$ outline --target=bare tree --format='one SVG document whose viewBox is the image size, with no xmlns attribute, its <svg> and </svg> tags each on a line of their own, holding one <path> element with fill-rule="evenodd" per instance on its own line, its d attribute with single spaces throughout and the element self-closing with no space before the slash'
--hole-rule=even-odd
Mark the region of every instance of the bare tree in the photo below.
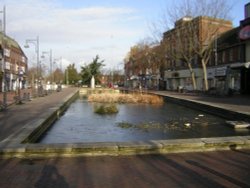
<svg viewBox="0 0 250 188">
<path fill-rule="evenodd" d="M 146 41 L 139 41 L 135 46 L 131 47 L 130 51 L 128 57 L 129 55 L 129 62 L 133 63 L 132 64 L 131 68 L 134 73 L 145 74 L 148 67 L 148 58 L 147 60 L 146 55 L 149 50 L 149 45 L 144 42 Z"/>
<path fill-rule="evenodd" d="M 227 22 L 224 20 L 229 18 L 231 7 L 226 0 L 186 0 L 181 3 L 170 8 L 166 12 L 167 16 L 164 17 L 166 21 L 166 25 L 175 25 L 174 40 L 164 42 L 164 47 L 169 58 L 175 61 L 181 61 L 187 64 L 188 68 L 189 68 L 193 83 L 193 88 L 196 89 L 196 84 L 195 77 L 192 65 L 193 59 L 199 59 L 201 63 L 203 69 L 204 79 L 204 89 L 208 91 L 207 70 L 207 65 L 211 58 L 214 48 L 214 42 L 215 38 L 219 36 L 223 32 L 232 28 L 231 22 Z M 191 21 L 184 22 L 178 25 L 177 21 L 185 17 L 188 18 L 195 18 L 189 20 Z"/>
<path fill-rule="evenodd" d="M 197 88 L 194 69 L 192 64 L 195 57 L 195 52 L 194 45 L 192 45 L 193 35 L 192 24 L 193 23 L 189 21 L 190 17 L 186 17 L 187 21 L 183 21 L 182 24 L 178 25 L 178 28 L 173 31 L 170 31 L 170 38 L 166 37 L 164 41 L 163 39 L 162 46 L 162 48 L 165 50 L 168 61 L 179 61 L 180 63 L 184 63 L 188 66 L 192 80 L 193 90 L 196 90 Z"/>
<path fill-rule="evenodd" d="M 35 81 L 35 79 L 37 75 L 37 68 L 35 67 L 30 67 L 28 70 L 27 75 L 27 79 L 30 84 L 31 84 L 32 87 Z"/>
</svg>

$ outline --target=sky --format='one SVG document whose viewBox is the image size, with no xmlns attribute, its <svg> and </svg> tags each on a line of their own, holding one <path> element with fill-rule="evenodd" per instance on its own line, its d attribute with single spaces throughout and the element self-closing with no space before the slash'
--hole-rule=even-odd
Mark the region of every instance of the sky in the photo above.
<svg viewBox="0 0 250 188">
<path fill-rule="evenodd" d="M 39 41 L 40 57 L 42 52 L 48 52 L 51 48 L 53 61 L 57 62 L 56 66 L 64 68 L 68 65 L 74 63 L 78 69 L 82 66 L 91 62 L 96 55 L 99 55 L 100 59 L 104 61 L 106 69 L 123 69 L 123 60 L 131 47 L 140 41 L 152 35 L 152 30 L 150 30 L 150 25 L 155 22 L 163 15 L 165 10 L 175 4 L 182 3 L 184 0 L 0 0 L 0 10 L 5 4 L 6 10 L 6 34 L 16 40 L 22 48 L 29 60 L 29 67 L 35 66 L 36 62 L 35 45 L 30 44 L 30 48 L 24 48 L 26 39 L 35 39 L 39 35 Z M 233 5 L 231 15 L 234 26 L 239 26 L 239 21 L 244 18 L 244 5 L 250 1 L 244 0 L 227 0 Z M 49 58 L 48 53 L 45 53 L 45 58 L 40 58 L 42 64 L 49 69 Z M 0 21 L 2 18 L 2 14 L 0 14 Z"/>
</svg>

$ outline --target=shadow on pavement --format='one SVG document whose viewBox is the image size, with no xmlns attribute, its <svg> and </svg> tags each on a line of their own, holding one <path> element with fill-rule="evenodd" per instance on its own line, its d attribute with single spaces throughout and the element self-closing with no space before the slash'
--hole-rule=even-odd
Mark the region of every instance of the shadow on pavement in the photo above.
<svg viewBox="0 0 250 188">
<path fill-rule="evenodd" d="M 68 188 L 69 186 L 67 182 L 66 182 L 64 177 L 58 173 L 58 171 L 56 167 L 52 165 L 45 165 L 42 171 L 42 174 L 39 180 L 35 183 L 35 187 L 38 188 L 47 188 L 45 187 L 52 188 Z"/>
</svg>

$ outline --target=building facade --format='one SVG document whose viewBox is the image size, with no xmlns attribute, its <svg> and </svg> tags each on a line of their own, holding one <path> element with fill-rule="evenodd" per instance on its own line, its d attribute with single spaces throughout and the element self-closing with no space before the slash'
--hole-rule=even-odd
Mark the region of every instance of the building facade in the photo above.
<svg viewBox="0 0 250 188">
<path fill-rule="evenodd" d="M 240 23 L 238 27 L 233 28 L 232 21 L 201 16 L 195 18 L 189 17 L 185 17 L 177 21 L 174 28 L 165 32 L 161 43 L 156 47 L 151 47 L 145 50 L 130 50 L 133 52 L 125 62 L 125 73 L 127 86 L 131 87 L 158 85 L 157 89 L 164 89 L 174 91 L 183 90 L 183 89 L 192 91 L 196 90 L 201 91 L 206 91 L 212 94 L 225 95 L 235 93 L 246 94 L 250 94 L 250 3 L 245 5 L 245 18 Z M 152 69 L 155 64 L 158 69 Z M 155 74 L 155 82 L 152 82 Z M 161 49 L 156 51 L 153 49 Z"/>
<path fill-rule="evenodd" d="M 148 45 L 136 46 L 132 49 L 131 50 L 129 56 L 125 61 L 124 69 L 125 75 L 125 86 L 132 88 L 160 89 L 159 88 L 163 83 L 163 74 L 165 74 L 160 71 L 164 70 L 162 66 L 164 65 L 164 57 L 161 46 L 156 44 L 152 45 Z"/>
<path fill-rule="evenodd" d="M 250 3 L 249 3 L 245 5 L 245 19 L 240 22 L 240 29 L 239 34 L 240 42 L 243 47 L 240 49 L 243 49 L 243 58 L 244 58 L 239 69 L 240 69 L 241 75 L 241 87 L 240 89 L 241 93 L 246 94 L 250 94 Z"/>
<path fill-rule="evenodd" d="M 241 21 L 239 26 L 228 31 L 223 34 L 218 38 L 217 43 L 217 47 L 213 59 L 212 57 L 211 65 L 208 69 L 208 74 L 209 78 L 210 88 L 214 88 L 217 93 L 222 94 L 238 93 L 245 94 L 250 94 L 250 2 L 245 7 L 245 19 Z"/>
<path fill-rule="evenodd" d="M 27 58 L 23 51 L 16 41 L 13 39 L 5 35 L 5 37 L 1 31 L 0 36 L 0 47 L 1 55 L 0 78 L 0 92 L 7 91 L 5 92 L 12 91 L 16 91 L 19 89 L 25 88 L 26 86 L 26 78 L 28 66 L 27 65 Z"/>
<path fill-rule="evenodd" d="M 227 31 L 232 29 L 232 23 L 231 21 L 200 16 L 195 18 L 185 17 L 177 21 L 174 28 L 164 33 L 162 43 L 165 49 L 166 53 L 166 58 L 164 79 L 166 82 L 166 90 L 176 90 L 184 88 L 187 90 L 204 90 L 204 72 L 203 72 L 200 54 L 202 53 L 202 49 L 206 49 L 209 55 L 213 56 L 214 46 L 212 46 L 213 42 L 218 36 Z M 211 59 L 207 65 L 208 67 L 216 65 L 211 64 L 212 60 Z M 193 80 L 195 80 L 196 88 L 194 88 Z"/>
</svg>

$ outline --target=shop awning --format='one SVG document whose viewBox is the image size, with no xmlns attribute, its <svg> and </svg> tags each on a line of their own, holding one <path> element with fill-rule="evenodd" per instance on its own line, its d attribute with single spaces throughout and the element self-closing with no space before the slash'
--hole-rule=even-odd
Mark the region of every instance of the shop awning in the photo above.
<svg viewBox="0 0 250 188">
<path fill-rule="evenodd" d="M 134 75 L 130 77 L 130 80 L 138 80 L 140 78 L 138 76 Z"/>
<path fill-rule="evenodd" d="M 243 67 L 247 68 L 250 68 L 250 62 L 246 62 L 244 63 L 235 63 L 230 65 L 231 68 L 245 68 Z"/>
</svg>

